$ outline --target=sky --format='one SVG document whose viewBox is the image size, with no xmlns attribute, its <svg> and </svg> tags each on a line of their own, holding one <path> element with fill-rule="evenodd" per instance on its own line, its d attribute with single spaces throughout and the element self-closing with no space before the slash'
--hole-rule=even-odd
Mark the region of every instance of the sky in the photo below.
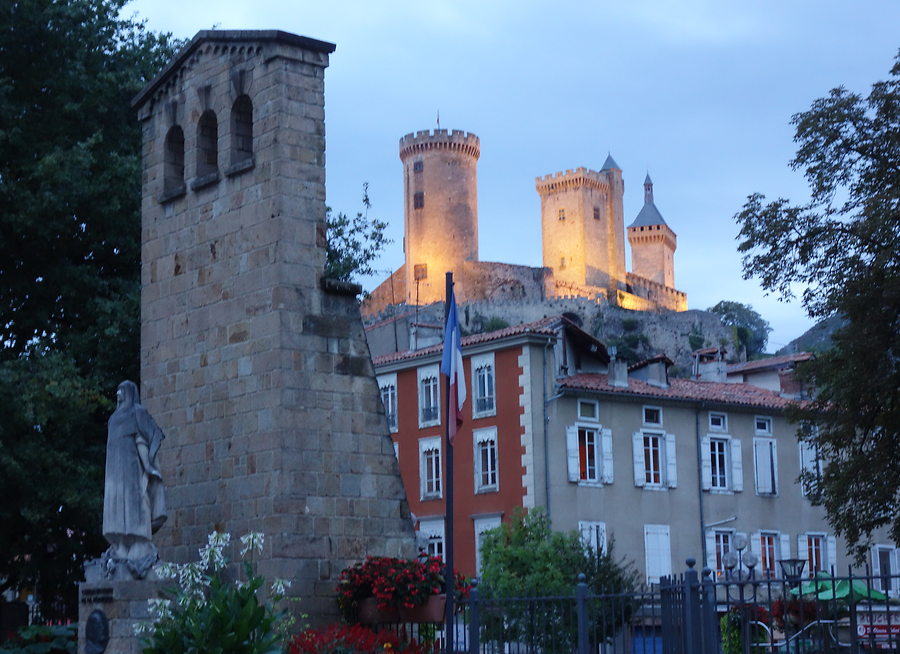
<svg viewBox="0 0 900 654">
<path fill-rule="evenodd" d="M 133 0 L 123 10 L 147 21 L 148 28 L 187 39 L 203 29 L 279 29 L 337 44 L 325 76 L 327 204 L 336 211 L 354 214 L 362 209 L 362 186 L 367 181 L 372 207 L 368 216 L 388 222 L 389 245 L 376 265 L 384 274 L 361 282 L 369 291 L 402 264 L 403 206 L 399 139 L 410 132 L 437 128 L 464 130 L 480 137 L 481 156 L 478 162 L 479 260 L 542 266 L 539 198 L 534 178 L 583 166 L 597 171 L 610 153 L 624 172 L 626 226 L 635 218 L 643 203 L 643 180 L 648 171 L 654 183 L 655 204 L 677 236 L 675 287 L 687 293 L 689 308 L 705 309 L 724 299 L 750 304 L 773 326 L 768 349 L 773 352 L 812 326 L 798 300 L 787 303 L 763 292 L 757 279 L 743 280 L 734 216 L 753 192 L 804 203 L 809 195 L 802 172 L 789 169 L 795 148 L 790 117 L 838 86 L 866 95 L 875 81 L 886 79 L 900 48 L 900 3 L 895 0 L 759 0 L 739 2 L 716 0 L 593 0 L 413 0 L 242 0 Z"/>
</svg>

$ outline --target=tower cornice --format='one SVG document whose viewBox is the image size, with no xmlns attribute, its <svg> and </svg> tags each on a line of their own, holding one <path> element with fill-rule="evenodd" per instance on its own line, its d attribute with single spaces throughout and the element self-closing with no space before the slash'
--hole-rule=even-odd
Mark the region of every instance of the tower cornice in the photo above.
<svg viewBox="0 0 900 654">
<path fill-rule="evenodd" d="M 609 182 L 606 174 L 581 167 L 574 170 L 570 169 L 564 172 L 559 172 L 554 174 L 536 178 L 536 189 L 541 196 L 557 192 L 576 189 L 581 187 L 590 188 L 605 192 L 609 191 Z"/>
<path fill-rule="evenodd" d="M 410 156 L 430 151 L 443 151 L 454 152 L 468 155 L 476 159 L 480 158 L 480 140 L 476 135 L 459 130 L 450 131 L 438 129 L 433 132 L 426 130 L 408 134 L 400 139 L 400 157 L 403 162 Z"/>
</svg>

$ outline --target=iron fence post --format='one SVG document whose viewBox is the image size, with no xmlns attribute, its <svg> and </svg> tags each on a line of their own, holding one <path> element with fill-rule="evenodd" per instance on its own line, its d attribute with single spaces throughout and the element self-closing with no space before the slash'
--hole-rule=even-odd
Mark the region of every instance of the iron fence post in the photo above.
<svg viewBox="0 0 900 654">
<path fill-rule="evenodd" d="M 688 567 L 684 575 L 684 605 L 685 627 L 684 635 L 685 651 L 690 654 L 701 652 L 701 635 L 700 586 L 698 573 L 694 568 L 696 561 L 692 556 L 685 561 Z"/>
<path fill-rule="evenodd" d="M 469 654 L 477 654 L 480 647 L 479 639 L 480 635 L 479 594 L 478 583 L 477 578 L 472 580 L 468 603 L 469 611 L 469 625 L 468 629 L 469 633 Z"/>
<path fill-rule="evenodd" d="M 718 639 L 715 588 L 711 577 L 712 571 L 709 567 L 704 567 L 701 573 L 702 577 L 701 584 L 701 637 L 703 654 L 718 654 Z"/>
<path fill-rule="evenodd" d="M 589 650 L 588 635 L 589 635 L 588 624 L 587 595 L 587 584 L 585 583 L 586 577 L 583 573 L 578 575 L 577 595 L 578 649 L 578 654 L 588 654 Z"/>
</svg>

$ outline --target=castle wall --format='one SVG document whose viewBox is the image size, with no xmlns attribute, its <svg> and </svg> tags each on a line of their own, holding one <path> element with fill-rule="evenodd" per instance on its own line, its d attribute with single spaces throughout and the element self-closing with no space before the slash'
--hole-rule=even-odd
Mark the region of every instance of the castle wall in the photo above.
<svg viewBox="0 0 900 654">
<path fill-rule="evenodd" d="M 228 531 L 236 538 L 254 530 L 267 534 L 267 544 L 258 561 L 261 574 L 293 580 L 291 594 L 303 597 L 302 609 L 317 623 L 335 614 L 334 590 L 340 569 L 369 555 L 415 555 L 412 525 L 355 298 L 356 289 L 322 281 L 325 258 L 325 179 L 324 72 L 333 45 L 281 32 L 208 31 L 199 33 L 134 100 L 143 131 L 141 399 L 168 437 L 159 454 L 169 510 L 169 521 L 157 536 L 162 558 L 177 562 L 193 561 L 212 530 Z M 198 117 L 208 110 L 217 117 L 219 162 L 214 171 L 198 178 Z M 252 151 L 236 162 L 226 155 L 234 140 L 231 111 L 242 94 L 252 101 Z M 175 125 L 185 133 L 183 185 L 172 184 L 173 160 L 165 139 Z M 238 561 L 239 541 L 228 555 Z"/>
<path fill-rule="evenodd" d="M 547 288 L 553 281 L 553 273 L 550 269 L 491 262 L 464 262 L 462 279 L 465 292 L 460 296 L 466 301 L 476 301 L 490 299 L 498 301 L 539 300 L 548 297 Z"/>
<path fill-rule="evenodd" d="M 425 304 L 442 300 L 445 292 L 445 272 L 452 271 L 456 280 L 463 279 L 463 262 L 478 261 L 477 182 L 477 161 L 480 155 L 478 136 L 458 131 L 436 130 L 411 133 L 400 140 L 400 156 L 403 166 L 407 302 Z"/>
<path fill-rule="evenodd" d="M 674 288 L 674 252 L 676 248 L 675 234 L 665 225 L 656 225 L 637 228 L 630 228 L 628 235 L 632 253 L 632 274 L 670 288 Z"/>
<path fill-rule="evenodd" d="M 390 306 L 407 302 L 406 269 L 404 264 L 389 277 L 371 292 L 368 296 L 363 298 L 360 304 L 361 315 L 366 318 L 377 314 Z"/>
<path fill-rule="evenodd" d="M 633 274 L 628 272 L 627 281 L 629 290 L 634 295 L 653 302 L 660 307 L 676 311 L 687 311 L 687 297 L 685 293 Z"/>
</svg>

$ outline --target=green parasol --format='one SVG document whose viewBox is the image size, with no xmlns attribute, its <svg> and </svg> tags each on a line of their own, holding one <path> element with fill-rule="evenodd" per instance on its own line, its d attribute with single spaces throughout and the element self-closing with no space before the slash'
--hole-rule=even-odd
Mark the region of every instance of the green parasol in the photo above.
<svg viewBox="0 0 900 654">
<path fill-rule="evenodd" d="M 791 589 L 790 593 L 794 595 L 814 595 L 816 599 L 821 601 L 842 600 L 847 600 L 853 603 L 865 600 L 878 601 L 886 601 L 886 594 L 869 587 L 862 579 L 853 579 L 851 584 L 850 580 L 843 579 L 834 584 L 831 576 L 823 572 L 818 572 L 814 578 L 805 582 L 798 588 Z"/>
</svg>

